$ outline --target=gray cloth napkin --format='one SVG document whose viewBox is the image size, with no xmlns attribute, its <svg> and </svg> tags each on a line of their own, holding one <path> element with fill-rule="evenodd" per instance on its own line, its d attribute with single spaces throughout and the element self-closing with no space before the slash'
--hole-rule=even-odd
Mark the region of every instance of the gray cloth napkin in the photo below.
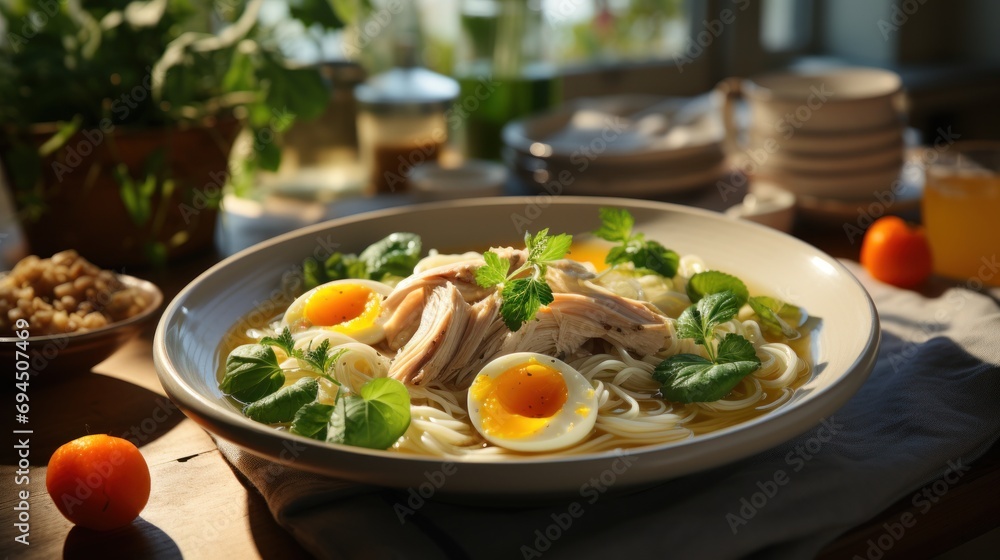
<svg viewBox="0 0 1000 560">
<path fill-rule="evenodd" d="M 278 523 L 291 532 L 304 547 L 320 558 L 584 558 L 742 557 L 750 555 L 780 558 L 801 558 L 815 555 L 825 544 L 928 483 L 951 484 L 1000 437 L 1000 289 L 984 292 L 953 286 L 932 298 L 883 285 L 870 279 L 856 264 L 846 263 L 865 284 L 878 307 L 883 329 L 880 357 L 870 379 L 850 401 L 818 427 L 789 442 L 745 460 L 672 481 L 631 495 L 605 495 L 593 502 L 580 499 L 523 509 L 494 509 L 429 502 L 401 522 L 393 506 L 406 504 L 407 494 L 303 473 L 253 456 L 224 441 L 217 442 L 225 457 L 262 493 Z M 579 501 L 585 507 L 579 518 L 566 516 L 570 502 Z"/>
</svg>

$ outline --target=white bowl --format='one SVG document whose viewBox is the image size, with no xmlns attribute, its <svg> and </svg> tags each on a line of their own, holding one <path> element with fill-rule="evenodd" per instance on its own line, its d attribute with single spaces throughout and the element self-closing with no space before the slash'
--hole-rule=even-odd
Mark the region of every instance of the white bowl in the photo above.
<svg viewBox="0 0 1000 560">
<path fill-rule="evenodd" d="M 812 72 L 784 72 L 768 74 L 742 81 L 741 88 L 750 105 L 752 120 L 757 127 L 772 127 L 776 130 L 785 128 L 803 131 L 841 132 L 883 128 L 899 122 L 905 103 L 901 78 L 895 73 L 880 69 L 859 67 Z"/>
<path fill-rule="evenodd" d="M 529 220 L 532 232 L 547 226 L 557 232 L 586 232 L 597 228 L 599 206 L 623 207 L 634 214 L 639 230 L 683 253 L 698 253 L 710 265 L 738 274 L 750 285 L 764 287 L 800 305 L 821 322 L 812 339 L 813 376 L 784 406 L 753 420 L 704 436 L 627 451 L 638 460 L 617 477 L 616 489 L 646 485 L 727 463 L 771 448 L 807 430 L 838 409 L 864 382 L 876 359 L 879 331 L 875 307 L 858 281 L 835 259 L 796 239 L 761 226 L 725 218 L 720 214 L 662 203 L 618 199 L 513 197 L 441 202 L 358 215 L 313 226 L 275 238 L 226 259 L 194 280 L 168 306 L 157 328 L 154 343 L 154 360 L 161 383 L 172 400 L 190 417 L 210 431 L 256 454 L 298 468 L 364 483 L 403 488 L 416 487 L 426 481 L 425 474 L 444 467 L 443 460 L 324 443 L 279 431 L 245 418 L 219 391 L 220 339 L 242 318 L 253 312 L 274 313 L 276 309 L 266 309 L 283 276 L 295 270 L 304 257 L 328 250 L 356 251 L 390 232 L 404 230 L 421 234 L 426 247 L 454 248 L 481 247 L 514 240 L 522 236 L 511 220 L 518 215 Z M 440 495 L 504 497 L 570 495 L 578 492 L 582 483 L 611 466 L 619 456 L 615 451 L 553 458 L 483 459 L 461 463 L 441 489 Z"/>
</svg>

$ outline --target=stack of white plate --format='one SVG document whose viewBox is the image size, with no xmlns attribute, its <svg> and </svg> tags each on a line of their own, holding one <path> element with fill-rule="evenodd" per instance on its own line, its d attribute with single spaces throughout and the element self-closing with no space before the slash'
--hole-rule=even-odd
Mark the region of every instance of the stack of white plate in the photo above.
<svg viewBox="0 0 1000 560">
<path fill-rule="evenodd" d="M 800 196 L 847 201 L 869 199 L 898 182 L 904 157 L 905 99 L 900 78 L 894 73 L 872 68 L 845 68 L 813 73 L 775 73 L 744 81 L 736 86 L 750 108 L 750 121 L 745 149 L 741 149 L 742 165 L 756 178 L 766 179 Z"/>
<path fill-rule="evenodd" d="M 719 114 L 718 96 L 710 95 L 693 98 L 670 98 L 640 95 L 629 95 L 575 100 L 551 112 L 535 115 L 509 123 L 503 130 L 504 160 L 515 174 L 530 185 L 553 194 L 571 194 L 654 198 L 673 193 L 687 191 L 713 184 L 729 170 L 722 145 L 724 132 Z"/>
</svg>

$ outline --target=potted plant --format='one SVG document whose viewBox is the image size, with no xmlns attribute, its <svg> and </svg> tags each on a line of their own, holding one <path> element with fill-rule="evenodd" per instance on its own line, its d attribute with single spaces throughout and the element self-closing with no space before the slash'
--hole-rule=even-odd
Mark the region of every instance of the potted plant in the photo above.
<svg viewBox="0 0 1000 560">
<path fill-rule="evenodd" d="M 280 160 L 279 136 L 296 118 L 313 118 L 323 111 L 329 96 L 317 70 L 293 67 L 281 54 L 273 29 L 261 24 L 258 15 L 263 0 L 216 0 L 204 3 L 178 0 L 80 2 L 76 0 L 0 0 L 0 16 L 5 24 L 0 51 L 0 157 L 31 251 L 45 255 L 71 247 L 104 266 L 146 263 L 161 264 L 211 246 L 220 193 L 233 174 L 245 178 L 256 168 L 276 169 Z M 231 157 L 230 150 L 239 137 L 249 153 Z M 323 0 L 304 0 L 316 9 L 332 12 Z"/>
</svg>

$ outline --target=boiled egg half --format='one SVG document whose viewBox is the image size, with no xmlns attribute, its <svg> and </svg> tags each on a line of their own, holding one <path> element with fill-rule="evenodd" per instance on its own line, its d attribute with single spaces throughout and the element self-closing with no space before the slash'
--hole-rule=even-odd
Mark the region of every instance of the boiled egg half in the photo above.
<svg viewBox="0 0 1000 560">
<path fill-rule="evenodd" d="M 288 326 L 294 333 L 313 328 L 320 328 L 344 334 L 359 342 L 367 344 L 375 344 L 384 338 L 384 332 L 379 320 L 382 309 L 382 301 L 393 289 L 389 286 L 376 281 L 357 279 L 345 279 L 330 282 L 316 287 L 299 296 L 287 309 L 281 321 L 281 326 Z"/>
<path fill-rule="evenodd" d="M 528 452 L 541 452 L 558 450 L 580 442 L 592 432 L 597 418 L 597 395 L 590 383 L 576 370 L 558 359 L 538 353 L 520 352 L 500 357 L 487 364 L 474 379 L 468 394 L 468 408 L 471 422 L 479 433 L 490 443 L 510 450 Z"/>
</svg>

